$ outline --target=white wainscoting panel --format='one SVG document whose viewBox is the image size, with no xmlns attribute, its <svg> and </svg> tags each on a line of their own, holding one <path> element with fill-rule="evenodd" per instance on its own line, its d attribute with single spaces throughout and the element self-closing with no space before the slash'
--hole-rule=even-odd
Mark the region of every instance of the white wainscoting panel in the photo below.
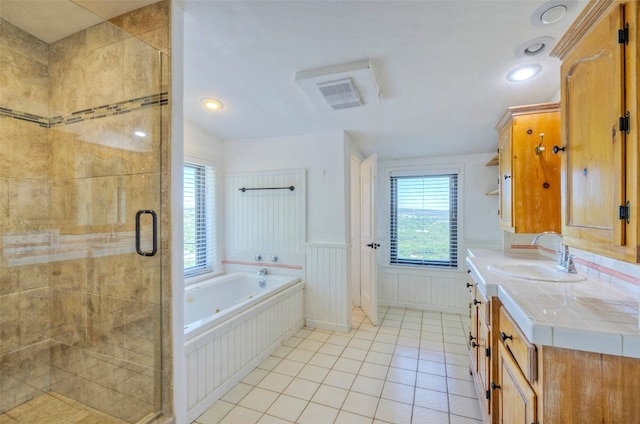
<svg viewBox="0 0 640 424">
<path fill-rule="evenodd" d="M 243 312 L 218 325 L 207 332 L 199 335 L 185 343 L 186 384 L 187 390 L 187 418 L 190 423 L 213 405 L 216 401 L 303 326 L 304 320 L 303 301 L 304 283 L 299 283 L 258 304 L 253 308 Z"/>
<path fill-rule="evenodd" d="M 425 272 L 405 272 L 395 269 L 383 268 L 379 280 L 378 300 L 380 305 L 395 306 L 427 310 L 437 310 L 464 314 L 468 313 L 468 292 L 465 286 L 465 274 L 456 272 L 447 276 L 442 273 L 432 274 Z"/>
<path fill-rule="evenodd" d="M 351 304 L 349 274 L 349 245 L 306 244 L 305 286 L 305 313 L 306 325 L 310 327 L 346 332 L 350 330 L 351 324 Z"/>
<path fill-rule="evenodd" d="M 228 174 L 224 176 L 225 210 L 225 248 L 229 251 L 244 251 L 261 252 L 265 254 L 304 254 L 306 211 L 306 183 L 304 170 L 269 172 L 257 174 Z M 295 186 L 293 191 L 285 189 L 273 190 L 254 190 L 242 192 L 240 188 L 288 187 Z"/>
</svg>

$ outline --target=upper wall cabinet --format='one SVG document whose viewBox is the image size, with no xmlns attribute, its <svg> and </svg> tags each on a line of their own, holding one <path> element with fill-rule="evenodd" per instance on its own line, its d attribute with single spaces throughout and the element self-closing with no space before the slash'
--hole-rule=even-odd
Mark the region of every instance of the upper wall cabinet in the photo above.
<svg viewBox="0 0 640 424">
<path fill-rule="evenodd" d="M 568 245 L 630 262 L 638 262 L 638 151 L 637 20 L 639 3 L 632 1 L 595 1 L 590 3 L 551 53 L 561 59 L 562 147 L 562 233 Z"/>
<path fill-rule="evenodd" d="M 560 232 L 560 156 L 553 154 L 553 147 L 560 144 L 560 108 L 557 102 L 525 106 L 510 107 L 496 126 L 498 132 L 499 176 L 499 201 L 500 225 L 503 230 L 518 233 L 539 233 L 545 231 L 553 231 Z"/>
</svg>

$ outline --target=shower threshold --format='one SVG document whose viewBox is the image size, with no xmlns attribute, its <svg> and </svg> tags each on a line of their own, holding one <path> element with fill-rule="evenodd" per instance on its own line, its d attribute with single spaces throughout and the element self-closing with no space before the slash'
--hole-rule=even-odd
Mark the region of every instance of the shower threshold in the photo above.
<svg viewBox="0 0 640 424">
<path fill-rule="evenodd" d="M 0 423 L 5 424 L 63 423 L 76 424 L 127 424 L 127 422 L 113 417 L 65 396 L 55 392 L 47 392 L 0 415 Z"/>
</svg>

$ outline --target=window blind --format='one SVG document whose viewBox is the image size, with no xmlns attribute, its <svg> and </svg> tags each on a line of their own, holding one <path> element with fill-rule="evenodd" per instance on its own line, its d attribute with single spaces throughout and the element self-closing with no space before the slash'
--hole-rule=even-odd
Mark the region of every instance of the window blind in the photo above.
<svg viewBox="0 0 640 424">
<path fill-rule="evenodd" d="M 458 174 L 441 174 L 433 175 L 390 176 L 390 264 L 451 268 L 457 268 L 458 258 Z"/>
<path fill-rule="evenodd" d="M 190 163 L 184 163 L 184 270 L 185 276 L 192 276 L 213 271 L 216 257 L 215 222 L 215 174 L 212 166 Z"/>
</svg>

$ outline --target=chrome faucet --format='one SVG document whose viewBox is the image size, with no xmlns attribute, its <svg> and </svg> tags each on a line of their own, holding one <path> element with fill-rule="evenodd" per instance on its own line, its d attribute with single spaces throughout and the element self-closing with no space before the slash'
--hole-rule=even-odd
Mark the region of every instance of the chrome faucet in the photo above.
<svg viewBox="0 0 640 424">
<path fill-rule="evenodd" d="M 263 267 L 258 271 L 257 275 L 262 277 L 267 275 L 268 273 L 269 275 L 269 269 L 267 267 Z"/>
<path fill-rule="evenodd" d="M 545 231 L 535 236 L 531 243 L 534 246 L 538 246 L 538 242 L 541 237 L 547 235 L 552 235 L 560 238 L 560 246 L 556 249 L 557 259 L 557 268 L 563 272 L 570 273 L 577 273 L 577 271 L 573 260 L 573 256 L 569 252 L 569 247 L 563 243 L 563 236 L 557 232 L 551 231 Z"/>
</svg>

